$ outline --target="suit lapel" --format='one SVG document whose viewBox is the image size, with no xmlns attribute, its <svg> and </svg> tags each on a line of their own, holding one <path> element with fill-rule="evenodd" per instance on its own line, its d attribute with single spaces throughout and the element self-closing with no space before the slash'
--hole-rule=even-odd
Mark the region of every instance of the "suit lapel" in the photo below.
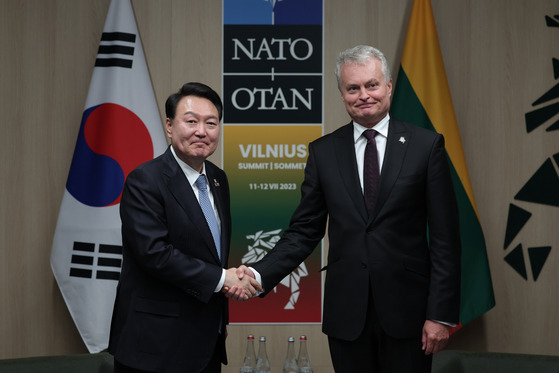
<svg viewBox="0 0 559 373">
<path fill-rule="evenodd" d="M 411 140 L 411 134 L 399 121 L 391 119 L 389 125 L 387 142 L 386 147 L 377 196 L 373 208 L 373 212 L 370 218 L 370 222 L 376 218 L 389 195 L 399 175 L 409 143 Z"/>
<path fill-rule="evenodd" d="M 189 216 L 190 220 L 198 230 L 206 243 L 212 249 L 211 251 L 217 262 L 220 262 L 212 235 L 198 201 L 191 186 L 168 148 L 165 158 L 165 162 L 168 168 L 164 171 L 169 178 L 168 186 L 169 190 L 183 210 Z"/>
<path fill-rule="evenodd" d="M 341 129 L 336 138 L 336 151 L 338 163 L 338 168 L 344 185 L 356 209 L 366 222 L 368 215 L 365 204 L 357 167 L 357 162 L 355 156 L 355 148 L 352 121 Z"/>
</svg>

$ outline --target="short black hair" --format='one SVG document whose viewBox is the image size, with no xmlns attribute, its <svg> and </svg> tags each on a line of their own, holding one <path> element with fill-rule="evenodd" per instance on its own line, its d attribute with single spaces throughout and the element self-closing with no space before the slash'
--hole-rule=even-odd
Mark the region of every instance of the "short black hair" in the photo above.
<svg viewBox="0 0 559 373">
<path fill-rule="evenodd" d="M 179 91 L 170 95 L 166 100 L 165 107 L 166 117 L 170 119 L 174 119 L 179 101 L 184 97 L 189 96 L 195 96 L 208 99 L 217 109 L 220 121 L 221 121 L 223 112 L 223 106 L 222 101 L 218 94 L 212 88 L 202 83 L 194 82 L 190 82 L 184 84 L 179 90 Z"/>
</svg>

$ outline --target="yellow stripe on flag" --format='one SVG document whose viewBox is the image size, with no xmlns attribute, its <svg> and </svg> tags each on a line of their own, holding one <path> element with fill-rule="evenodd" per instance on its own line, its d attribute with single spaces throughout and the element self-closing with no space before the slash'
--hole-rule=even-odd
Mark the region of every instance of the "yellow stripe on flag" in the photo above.
<svg viewBox="0 0 559 373">
<path fill-rule="evenodd" d="M 436 131 L 444 135 L 448 154 L 474 209 L 479 218 L 467 168 L 448 83 L 446 76 L 430 0 L 415 0 L 412 10 L 401 62 L 401 66 L 406 73 L 413 88 Z"/>
</svg>

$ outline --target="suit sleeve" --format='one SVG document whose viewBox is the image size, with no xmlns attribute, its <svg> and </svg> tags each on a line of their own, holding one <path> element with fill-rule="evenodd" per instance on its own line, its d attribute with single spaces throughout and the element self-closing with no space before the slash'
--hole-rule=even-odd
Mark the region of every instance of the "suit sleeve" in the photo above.
<svg viewBox="0 0 559 373">
<path fill-rule="evenodd" d="M 327 218 L 327 208 L 320 182 L 320 178 L 312 143 L 309 146 L 309 155 L 305 169 L 305 176 L 301 188 L 301 200 L 291 218 L 290 224 L 276 245 L 261 261 L 257 262 L 253 266 L 262 276 L 262 284 L 266 293 L 271 290 L 286 276 L 290 273 L 311 254 L 324 236 Z"/>
<path fill-rule="evenodd" d="M 175 219 L 171 219 L 169 210 L 177 209 L 176 201 L 169 196 L 165 197 L 162 185 L 155 181 L 152 174 L 137 169 L 129 175 L 124 188 L 120 207 L 122 226 L 123 247 L 130 260 L 134 261 L 142 270 L 158 280 L 178 287 L 188 294 L 204 302 L 208 302 L 213 294 L 222 273 L 222 267 L 210 263 L 194 253 L 196 242 L 182 243 L 180 250 L 175 242 L 171 239 L 177 230 L 177 226 L 182 225 L 186 231 L 188 223 L 181 217 L 175 215 Z"/>
<path fill-rule="evenodd" d="M 460 296 L 461 260 L 461 246 L 457 205 L 446 151 L 444 145 L 444 139 L 442 135 L 438 135 L 434 143 L 429 160 L 426 191 L 429 237 L 431 268 L 431 277 L 427 310 L 427 319 L 451 323 L 459 323 Z"/>
</svg>

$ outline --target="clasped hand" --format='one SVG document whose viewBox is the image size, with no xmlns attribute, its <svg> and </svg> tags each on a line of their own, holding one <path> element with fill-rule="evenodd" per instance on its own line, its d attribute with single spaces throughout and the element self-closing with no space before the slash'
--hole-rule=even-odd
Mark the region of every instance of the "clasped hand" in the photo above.
<svg viewBox="0 0 559 373">
<path fill-rule="evenodd" d="M 256 292 L 262 292 L 262 286 L 256 281 L 253 273 L 250 269 L 243 265 L 238 268 L 231 268 L 226 270 L 226 276 L 222 292 L 229 298 L 239 301 L 245 301 L 258 294 Z"/>
</svg>

